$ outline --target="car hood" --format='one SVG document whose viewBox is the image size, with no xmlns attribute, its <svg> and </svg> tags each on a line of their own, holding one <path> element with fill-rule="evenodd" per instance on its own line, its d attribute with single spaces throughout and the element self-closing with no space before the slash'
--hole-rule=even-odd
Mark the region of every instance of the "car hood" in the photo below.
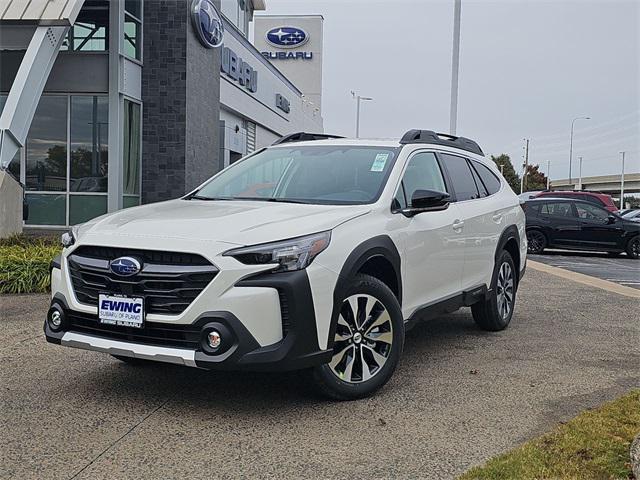
<svg viewBox="0 0 640 480">
<path fill-rule="evenodd" d="M 190 241 L 222 242 L 237 245 L 249 245 L 296 237 L 331 229 L 351 219 L 369 212 L 371 207 L 364 205 L 353 206 L 315 205 L 253 201 L 217 201 L 185 200 L 179 199 L 131 208 L 105 215 L 83 225 L 78 230 L 79 240 L 90 236 L 92 242 L 97 238 L 107 241 L 106 237 L 121 237 L 182 239 Z"/>
</svg>

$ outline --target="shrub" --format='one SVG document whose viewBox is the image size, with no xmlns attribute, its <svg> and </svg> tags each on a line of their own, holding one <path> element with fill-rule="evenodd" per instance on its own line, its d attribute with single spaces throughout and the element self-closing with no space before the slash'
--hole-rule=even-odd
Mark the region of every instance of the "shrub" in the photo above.
<svg viewBox="0 0 640 480">
<path fill-rule="evenodd" d="M 58 241 L 51 238 L 38 238 L 22 236 L 15 236 L 0 241 L 0 293 L 42 293 L 50 290 L 50 274 L 49 270 L 51 260 L 62 250 Z"/>
</svg>

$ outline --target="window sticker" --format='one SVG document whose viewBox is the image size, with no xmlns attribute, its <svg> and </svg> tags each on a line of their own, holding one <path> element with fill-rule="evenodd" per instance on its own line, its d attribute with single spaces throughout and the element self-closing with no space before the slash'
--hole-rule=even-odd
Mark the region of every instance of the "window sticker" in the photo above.
<svg viewBox="0 0 640 480">
<path fill-rule="evenodd" d="M 370 170 L 372 172 L 380 172 L 384 171 L 387 159 L 388 159 L 389 155 L 388 153 L 380 153 L 376 155 L 376 156 Z"/>
</svg>

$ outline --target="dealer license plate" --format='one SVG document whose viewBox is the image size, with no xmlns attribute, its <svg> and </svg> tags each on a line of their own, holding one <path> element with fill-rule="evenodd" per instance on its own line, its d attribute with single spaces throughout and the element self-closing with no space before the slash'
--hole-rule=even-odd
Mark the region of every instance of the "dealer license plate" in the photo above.
<svg viewBox="0 0 640 480">
<path fill-rule="evenodd" d="M 142 328 L 144 323 L 144 299 L 140 298 L 119 296 L 113 296 L 102 294 L 99 295 L 98 313 L 100 323 L 127 327 Z"/>
</svg>

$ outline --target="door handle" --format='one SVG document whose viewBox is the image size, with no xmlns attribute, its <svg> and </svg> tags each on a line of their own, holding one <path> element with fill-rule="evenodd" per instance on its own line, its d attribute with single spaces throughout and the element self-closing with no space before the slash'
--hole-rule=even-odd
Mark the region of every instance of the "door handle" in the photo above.
<svg viewBox="0 0 640 480">
<path fill-rule="evenodd" d="M 492 218 L 494 222 L 498 223 L 502 220 L 503 216 L 504 215 L 500 213 L 492 215 Z"/>
<path fill-rule="evenodd" d="M 464 221 L 458 219 L 453 222 L 453 229 L 457 231 L 461 231 L 463 229 L 464 225 Z"/>
</svg>

